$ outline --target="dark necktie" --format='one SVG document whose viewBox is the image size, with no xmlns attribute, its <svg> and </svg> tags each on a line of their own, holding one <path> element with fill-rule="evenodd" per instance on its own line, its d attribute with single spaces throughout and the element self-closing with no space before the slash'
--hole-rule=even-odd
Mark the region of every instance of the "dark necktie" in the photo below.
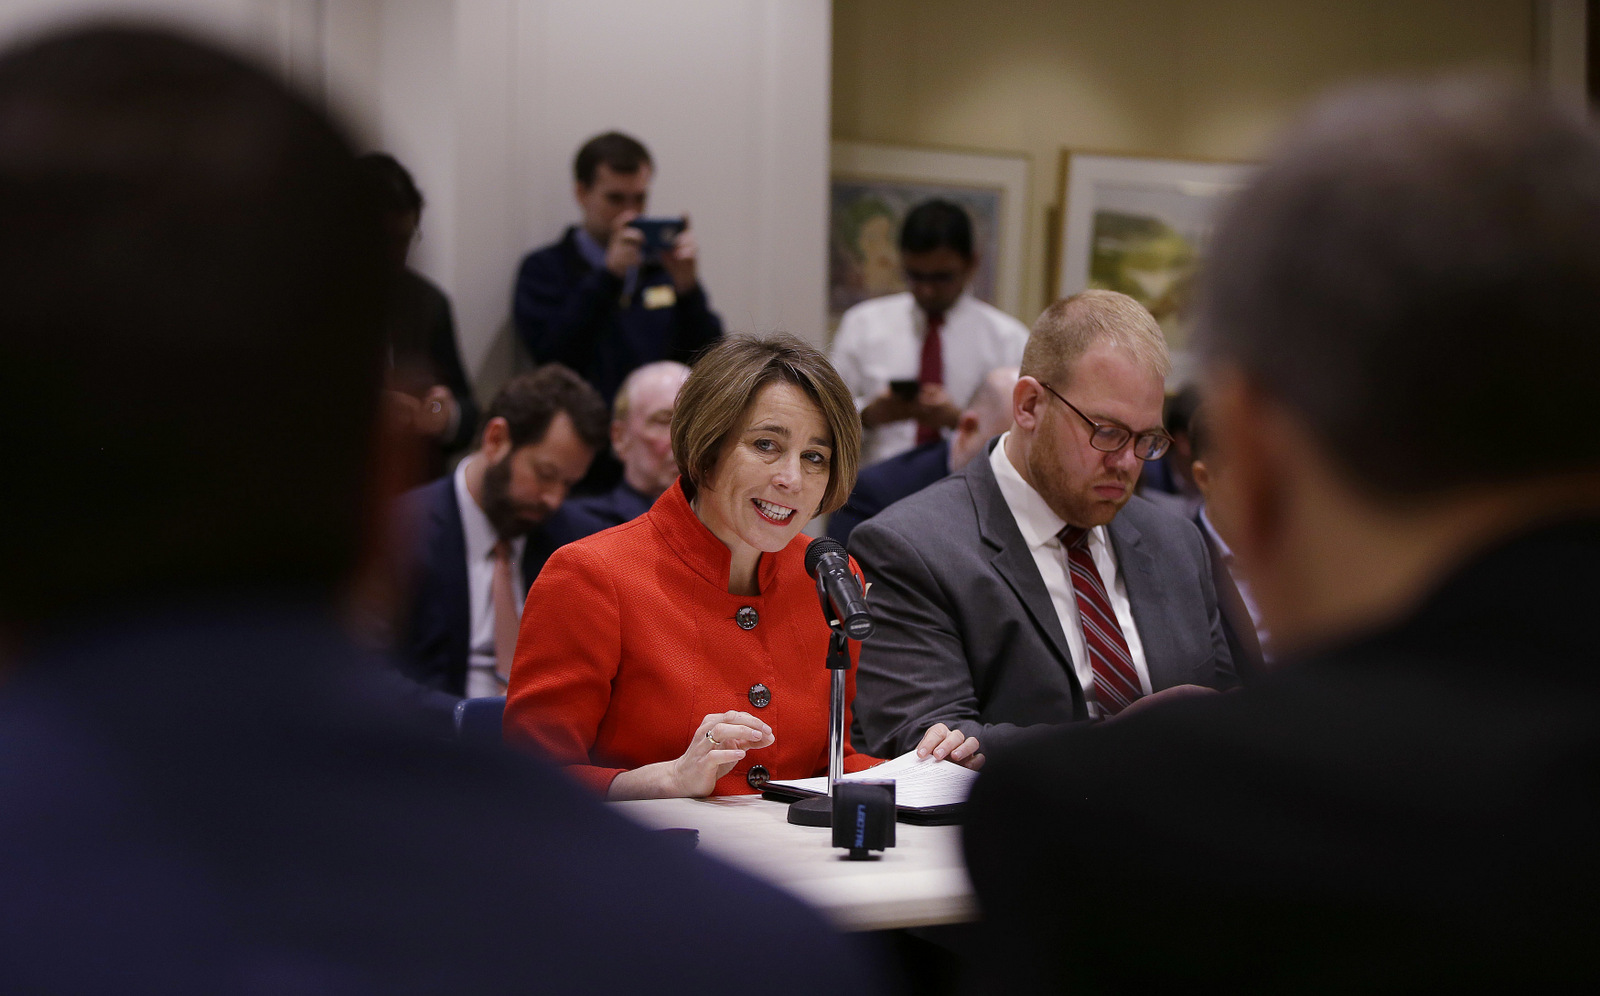
<svg viewBox="0 0 1600 996">
<path fill-rule="evenodd" d="M 1115 715 L 1142 695 L 1141 684 L 1124 636 L 1110 603 L 1107 592 L 1087 545 L 1087 530 L 1068 525 L 1058 534 L 1065 549 L 1070 578 L 1076 599 L 1086 650 L 1094 677 L 1094 696 L 1105 715 Z"/>
<path fill-rule="evenodd" d="M 944 320 L 942 316 L 927 318 L 927 329 L 922 347 L 919 376 L 919 384 L 943 384 L 943 371 L 941 331 Z M 939 438 L 939 430 L 936 426 L 919 424 L 916 439 L 916 444 L 921 445 Z"/>
</svg>

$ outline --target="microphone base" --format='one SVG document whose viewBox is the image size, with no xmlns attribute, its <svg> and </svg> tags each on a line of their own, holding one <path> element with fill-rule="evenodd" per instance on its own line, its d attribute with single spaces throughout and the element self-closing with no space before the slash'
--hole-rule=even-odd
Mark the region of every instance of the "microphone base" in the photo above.
<svg viewBox="0 0 1600 996">
<path fill-rule="evenodd" d="M 796 801 L 788 807 L 787 822 L 796 825 L 816 827 L 828 827 L 832 826 L 833 802 L 832 797 L 813 797 Z"/>
</svg>

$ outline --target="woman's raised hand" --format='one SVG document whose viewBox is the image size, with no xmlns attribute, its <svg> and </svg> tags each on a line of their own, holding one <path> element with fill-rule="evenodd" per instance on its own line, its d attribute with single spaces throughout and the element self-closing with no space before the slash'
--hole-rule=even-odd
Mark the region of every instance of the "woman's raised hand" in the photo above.
<svg viewBox="0 0 1600 996">
<path fill-rule="evenodd" d="M 738 710 L 704 716 L 683 754 L 677 759 L 649 764 L 620 773 L 612 782 L 607 794 L 611 800 L 692 797 L 704 797 L 712 792 L 718 779 L 733 769 L 749 750 L 769 746 L 776 740 L 769 725 L 750 714 Z"/>
<path fill-rule="evenodd" d="M 708 795 L 714 790 L 716 781 L 729 772 L 745 755 L 747 751 L 771 745 L 775 740 L 770 726 L 748 713 L 739 710 L 705 716 L 683 755 L 671 763 L 678 796 L 701 797 Z"/>
</svg>

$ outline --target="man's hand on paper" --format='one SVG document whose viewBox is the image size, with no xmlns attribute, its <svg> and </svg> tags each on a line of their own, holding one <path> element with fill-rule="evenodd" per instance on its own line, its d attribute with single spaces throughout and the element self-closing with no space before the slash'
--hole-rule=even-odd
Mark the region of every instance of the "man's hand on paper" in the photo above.
<svg viewBox="0 0 1600 996">
<path fill-rule="evenodd" d="M 948 728 L 944 723 L 938 723 L 928 729 L 915 750 L 919 758 L 933 757 L 940 760 L 949 760 L 975 771 L 980 769 L 986 759 L 979 751 L 979 740 L 967 737 L 961 731 Z"/>
</svg>

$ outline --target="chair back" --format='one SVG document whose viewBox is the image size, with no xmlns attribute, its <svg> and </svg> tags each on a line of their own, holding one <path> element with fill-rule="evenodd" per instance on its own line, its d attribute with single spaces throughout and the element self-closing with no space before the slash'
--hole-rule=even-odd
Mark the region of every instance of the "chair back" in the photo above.
<svg viewBox="0 0 1600 996">
<path fill-rule="evenodd" d="M 458 740 L 498 749 L 503 745 L 502 723 L 506 700 L 504 695 L 490 697 L 466 698 L 456 704 L 454 714 L 455 729 Z"/>
</svg>

